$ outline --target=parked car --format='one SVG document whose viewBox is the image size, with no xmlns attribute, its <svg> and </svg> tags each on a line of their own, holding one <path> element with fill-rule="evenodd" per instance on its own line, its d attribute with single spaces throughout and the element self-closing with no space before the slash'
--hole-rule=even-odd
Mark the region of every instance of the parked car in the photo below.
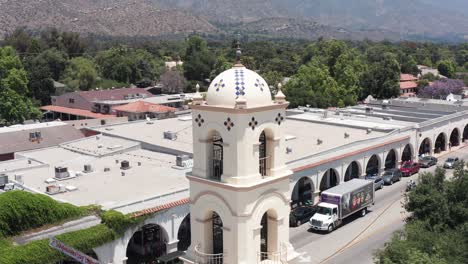
<svg viewBox="0 0 468 264">
<path fill-rule="evenodd" d="M 400 169 L 402 173 L 403 176 L 410 176 L 419 172 L 420 168 L 420 167 L 419 163 L 414 162 L 410 161 L 406 161 L 408 162 L 403 163 Z"/>
<path fill-rule="evenodd" d="M 398 169 L 392 169 L 385 171 L 384 174 L 383 173 L 382 178 L 385 184 L 387 184 L 392 185 L 394 182 L 399 181 L 401 180 L 402 174 L 400 170 Z"/>
<path fill-rule="evenodd" d="M 450 157 L 448 158 L 447 158 L 443 166 L 445 168 L 449 169 L 453 169 L 455 165 L 459 160 L 458 157 Z"/>
<path fill-rule="evenodd" d="M 366 176 L 366 179 L 374 182 L 374 188 L 375 190 L 380 189 L 382 189 L 384 185 L 384 182 L 382 178 L 376 175 L 370 175 Z"/>
<path fill-rule="evenodd" d="M 301 225 L 304 223 L 308 222 L 311 217 L 315 214 L 317 210 L 316 206 L 301 206 L 303 207 L 298 207 L 292 210 L 291 211 L 289 220 L 291 228 L 292 227 L 296 227 Z"/>
<path fill-rule="evenodd" d="M 426 157 L 422 157 L 419 161 L 419 164 L 421 168 L 428 168 L 437 164 L 437 158 L 430 156 L 424 156 Z"/>
</svg>

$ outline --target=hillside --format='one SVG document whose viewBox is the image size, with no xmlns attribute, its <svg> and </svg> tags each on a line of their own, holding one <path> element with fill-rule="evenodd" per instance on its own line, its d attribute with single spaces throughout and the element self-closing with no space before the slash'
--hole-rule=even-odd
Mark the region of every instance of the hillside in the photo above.
<svg viewBox="0 0 468 264">
<path fill-rule="evenodd" d="M 456 35 L 462 38 L 468 34 L 468 0 L 448 0 L 444 1 L 436 0 L 332 0 L 273 0 L 269 1 L 255 0 L 242 0 L 238 1 L 222 0 L 148 0 L 153 3 L 164 8 L 175 8 L 185 10 L 205 18 L 209 21 L 222 22 L 244 22 L 249 23 L 267 18 L 289 18 L 310 20 L 311 19 L 322 25 L 340 28 L 345 28 L 350 31 L 357 31 L 365 35 L 367 30 L 373 34 L 378 33 L 390 36 L 405 37 L 415 35 L 434 37 L 442 37 L 448 35 Z"/>
<path fill-rule="evenodd" d="M 60 1 L 50 0 L 0 0 L 0 35 L 10 32 L 17 27 L 26 27 L 32 30 L 39 30 L 51 27 L 56 27 L 62 30 L 73 31 L 81 33 L 91 33 L 116 36 L 136 36 L 140 35 L 153 36 L 168 34 L 199 32 L 215 32 L 216 28 L 203 19 L 194 16 L 186 12 L 177 10 L 160 10 L 143 0 L 134 0 L 130 1 L 120 0 L 64 0 Z"/>
<path fill-rule="evenodd" d="M 239 32 L 277 38 L 299 38 L 314 39 L 321 36 L 338 38 L 357 39 L 369 38 L 378 40 L 385 38 L 396 40 L 401 38 L 430 39 L 468 39 L 468 1 L 464 0 L 380 0 L 264 0 L 90 0 L 65 0 L 61 1 L 47 0 L 0 0 L 0 36 L 19 27 L 26 27 L 33 30 L 55 27 L 63 30 L 114 36 L 162 36 L 197 32 L 217 34 Z"/>
</svg>

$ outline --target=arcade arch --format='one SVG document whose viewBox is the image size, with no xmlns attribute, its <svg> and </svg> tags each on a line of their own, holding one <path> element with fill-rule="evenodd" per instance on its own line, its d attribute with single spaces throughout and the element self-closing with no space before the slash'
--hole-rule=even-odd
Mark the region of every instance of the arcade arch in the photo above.
<svg viewBox="0 0 468 264">
<path fill-rule="evenodd" d="M 177 237 L 178 241 L 177 248 L 178 251 L 186 251 L 190 245 L 191 243 L 191 231 L 190 218 L 190 214 L 188 214 L 182 221 L 178 231 Z"/>
<path fill-rule="evenodd" d="M 126 255 L 128 259 L 127 262 L 129 264 L 138 264 L 138 263 L 155 261 L 157 258 L 167 254 L 166 248 L 167 248 L 168 237 L 167 233 L 164 228 L 159 225 L 155 224 L 146 224 L 133 234 L 132 238 L 129 241 L 127 246 Z"/>
<path fill-rule="evenodd" d="M 434 151 L 435 153 L 439 153 L 443 151 L 446 151 L 446 144 L 447 142 L 446 137 L 444 133 L 440 133 L 437 137 L 435 143 Z"/>
<path fill-rule="evenodd" d="M 338 173 L 335 169 L 331 168 L 330 167 L 323 175 L 320 184 L 320 191 L 324 191 L 339 184 L 339 177 Z"/>
<path fill-rule="evenodd" d="M 305 204 L 307 203 L 311 203 L 313 199 L 313 194 L 315 190 L 314 185 L 312 181 L 309 177 L 303 177 L 298 180 L 293 189 L 291 196 L 291 204 L 292 206 Z"/>
<path fill-rule="evenodd" d="M 375 154 L 374 153 L 369 159 L 367 163 L 366 170 L 366 175 L 375 175 L 379 174 L 380 169 L 380 161 L 377 155 Z"/>
<path fill-rule="evenodd" d="M 385 170 L 392 169 L 396 167 L 397 163 L 397 158 L 396 151 L 393 149 L 391 149 L 387 154 L 385 161 Z"/>
<path fill-rule="evenodd" d="M 413 152 L 410 144 L 406 144 L 406 145 L 403 150 L 401 157 L 401 161 L 403 162 L 410 161 L 412 160 Z"/>
<path fill-rule="evenodd" d="M 453 147 L 461 145 L 460 144 L 460 133 L 458 128 L 454 128 L 451 133 L 450 136 L 449 143 L 449 147 Z"/>
<path fill-rule="evenodd" d="M 346 170 L 345 174 L 344 179 L 345 182 L 355 178 L 359 178 L 361 174 L 360 168 L 358 163 L 355 161 L 353 161 L 348 167 Z"/>
<path fill-rule="evenodd" d="M 431 153 L 431 142 L 429 138 L 424 138 L 424 139 L 421 143 L 419 150 L 419 155 L 430 155 Z"/>
<path fill-rule="evenodd" d="M 275 260 L 276 256 L 272 253 L 277 251 L 278 228 L 277 213 L 271 209 L 263 214 L 260 224 L 261 228 L 260 233 L 260 248 L 259 246 L 260 257 L 259 255 L 261 261 L 266 260 Z"/>
<path fill-rule="evenodd" d="M 463 142 L 467 140 L 468 138 L 468 126 L 467 124 L 464 128 L 463 133 Z"/>
</svg>

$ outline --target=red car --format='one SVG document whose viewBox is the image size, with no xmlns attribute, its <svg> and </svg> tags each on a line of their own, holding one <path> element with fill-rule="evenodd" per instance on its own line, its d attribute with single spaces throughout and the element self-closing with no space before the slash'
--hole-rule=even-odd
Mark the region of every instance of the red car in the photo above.
<svg viewBox="0 0 468 264">
<path fill-rule="evenodd" d="M 410 176 L 419 172 L 420 167 L 419 163 L 410 161 L 406 161 L 408 162 L 403 163 L 400 169 L 404 177 L 405 176 Z"/>
</svg>

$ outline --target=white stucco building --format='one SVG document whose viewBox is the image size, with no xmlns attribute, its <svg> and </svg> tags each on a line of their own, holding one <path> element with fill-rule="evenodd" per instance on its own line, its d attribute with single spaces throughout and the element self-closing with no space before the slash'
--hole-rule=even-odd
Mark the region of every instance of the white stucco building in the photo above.
<svg viewBox="0 0 468 264">
<path fill-rule="evenodd" d="M 285 164 L 285 147 L 284 124 L 285 111 L 288 105 L 283 94 L 280 90 L 273 101 L 267 84 L 258 74 L 238 63 L 232 68 L 222 73 L 214 79 L 208 90 L 205 102 L 199 94 L 193 98 L 192 113 L 194 122 L 193 131 L 194 168 L 188 176 L 190 184 L 191 244 L 184 261 L 188 263 L 236 263 L 240 264 L 259 263 L 284 263 L 295 256 L 293 248 L 289 241 L 289 179 L 292 173 Z"/>
</svg>

